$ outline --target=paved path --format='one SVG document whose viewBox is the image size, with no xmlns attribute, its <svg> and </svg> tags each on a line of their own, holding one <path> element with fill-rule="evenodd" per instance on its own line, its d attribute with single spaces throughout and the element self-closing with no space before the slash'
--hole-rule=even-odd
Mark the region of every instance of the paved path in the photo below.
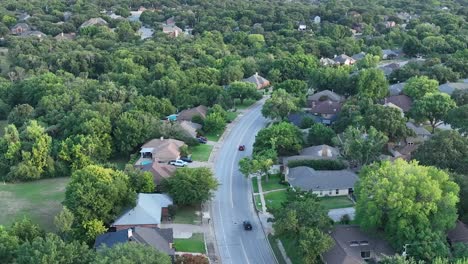
<svg viewBox="0 0 468 264">
<path fill-rule="evenodd" d="M 173 234 L 174 238 L 186 239 L 191 237 L 193 233 L 205 233 L 206 229 L 207 228 L 199 225 L 183 224 L 160 224 L 161 229 L 162 228 L 172 228 L 173 230 Z"/>
<path fill-rule="evenodd" d="M 353 207 L 349 207 L 347 208 L 333 209 L 329 210 L 328 215 L 333 221 L 337 222 L 341 221 L 342 216 L 347 215 L 345 214 L 349 215 L 351 221 L 352 220 L 353 220 L 355 216 L 355 208 Z"/>
</svg>

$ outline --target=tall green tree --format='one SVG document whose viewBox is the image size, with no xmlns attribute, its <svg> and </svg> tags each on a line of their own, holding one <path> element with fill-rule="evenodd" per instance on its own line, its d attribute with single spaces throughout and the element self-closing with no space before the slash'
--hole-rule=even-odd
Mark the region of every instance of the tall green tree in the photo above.
<svg viewBox="0 0 468 264">
<path fill-rule="evenodd" d="M 426 260 L 431 260 L 438 256 L 446 257 L 448 253 L 445 237 L 447 230 L 453 227 L 457 217 L 456 206 L 459 200 L 458 196 L 459 186 L 452 181 L 447 173 L 433 167 L 422 166 L 415 162 L 409 162 L 399 159 L 392 163 L 387 161 L 380 163 L 375 163 L 361 170 L 355 193 L 357 198 L 356 217 L 362 228 L 369 230 L 383 230 L 388 241 L 396 248 L 401 248 L 406 244 L 411 244 L 407 248 L 407 253 L 411 256 Z"/>
<path fill-rule="evenodd" d="M 259 153 L 266 150 L 273 149 L 277 152 L 278 156 L 295 154 L 299 152 L 302 148 L 303 142 L 303 136 L 301 132 L 298 128 L 291 124 L 286 122 L 280 122 L 282 123 L 275 124 L 267 128 L 260 130 L 255 139 L 254 148 L 254 153 Z"/>
<path fill-rule="evenodd" d="M 126 264 L 140 263 L 155 264 L 171 264 L 171 259 L 167 254 L 160 252 L 156 250 L 151 246 L 140 243 L 132 242 L 127 243 L 121 243 L 114 246 L 110 248 L 104 247 L 99 250 L 94 260 L 88 263 L 95 264 L 111 264 L 115 263 Z"/>
<path fill-rule="evenodd" d="M 364 165 L 369 164 L 378 159 L 379 156 L 382 152 L 384 147 L 388 140 L 388 137 L 383 133 L 371 126 L 369 129 L 357 128 L 350 126 L 345 131 L 343 135 L 342 140 L 338 140 L 338 144 L 340 144 L 342 148 L 343 154 L 345 157 L 356 165 Z"/>
<path fill-rule="evenodd" d="M 414 119 L 419 122 L 429 121 L 432 128 L 432 132 L 435 133 L 435 128 L 441 124 L 442 120 L 446 119 L 448 112 L 452 109 L 456 107 L 455 102 L 451 99 L 449 95 L 441 93 L 430 93 L 415 102 L 411 110 L 411 114 Z"/>
<path fill-rule="evenodd" d="M 370 107 L 366 111 L 364 115 L 364 122 L 367 127 L 373 127 L 382 132 L 391 140 L 397 140 L 402 139 L 410 135 L 411 131 L 406 127 L 406 119 L 401 111 L 392 107 L 386 107 L 381 105 L 375 104 Z"/>
<path fill-rule="evenodd" d="M 7 229 L 3 226 L 0 226 L 0 259 L 6 263 L 13 263 L 16 258 L 17 254 L 17 250 L 20 245 L 20 241 L 19 240 L 16 236 L 9 233 Z"/>
<path fill-rule="evenodd" d="M 468 104 L 454 108 L 449 111 L 445 120 L 446 121 L 454 128 L 461 132 L 462 133 L 468 133 Z"/>
<path fill-rule="evenodd" d="M 239 162 L 239 169 L 247 178 L 251 174 L 259 174 L 266 177 L 266 181 L 269 181 L 270 171 L 272 167 L 277 161 L 277 153 L 272 149 L 268 149 L 270 150 L 265 150 L 255 154 L 252 158 L 246 157 L 242 158 Z"/>
<path fill-rule="evenodd" d="M 272 95 L 264 104 L 262 110 L 262 115 L 269 118 L 285 121 L 289 115 L 289 114 L 293 113 L 299 110 L 299 99 L 290 94 L 284 90 L 279 89 L 274 91 Z"/>
<path fill-rule="evenodd" d="M 241 82 L 237 81 L 232 83 L 228 86 L 228 94 L 234 99 L 239 99 L 241 104 L 243 104 L 244 100 L 247 99 L 259 99 L 261 96 L 258 91 L 255 85 L 251 83 L 245 82 Z"/>
<path fill-rule="evenodd" d="M 28 104 L 22 104 L 14 107 L 11 111 L 8 116 L 8 123 L 13 124 L 17 127 L 21 127 L 28 122 L 28 121 L 33 119 L 34 115 L 34 108 Z"/>
<path fill-rule="evenodd" d="M 373 68 L 371 69 L 367 69 L 360 71 L 357 80 L 357 84 L 358 96 L 366 98 L 370 98 L 374 100 L 383 98 L 387 96 L 388 92 L 388 83 L 386 78 L 382 70 Z"/>
<path fill-rule="evenodd" d="M 184 168 L 178 169 L 174 175 L 163 182 L 163 187 L 171 196 L 177 204 L 186 205 L 190 205 L 199 204 L 209 200 L 212 197 L 213 193 L 217 188 L 219 184 L 210 169 L 205 167 L 199 168 Z"/>
<path fill-rule="evenodd" d="M 308 137 L 307 137 L 309 146 L 310 145 L 319 145 L 323 144 L 328 145 L 333 145 L 333 141 L 332 140 L 336 135 L 332 128 L 326 126 L 320 123 L 314 123 L 310 128 L 308 132 Z"/>
<path fill-rule="evenodd" d="M 416 76 L 407 80 L 403 90 L 404 93 L 409 96 L 415 100 L 423 98 L 426 94 L 432 93 L 436 93 L 440 90 L 438 90 L 439 83 L 435 80 L 430 79 L 426 76 Z"/>
</svg>

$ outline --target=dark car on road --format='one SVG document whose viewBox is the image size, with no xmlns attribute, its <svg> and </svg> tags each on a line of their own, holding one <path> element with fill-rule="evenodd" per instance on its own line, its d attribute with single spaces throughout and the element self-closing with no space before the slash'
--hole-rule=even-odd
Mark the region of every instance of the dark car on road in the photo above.
<svg viewBox="0 0 468 264">
<path fill-rule="evenodd" d="M 238 148 L 239 151 L 244 151 L 245 149 L 245 145 L 240 145 Z"/>
<path fill-rule="evenodd" d="M 250 222 L 248 221 L 244 221 L 243 224 L 244 230 L 248 231 L 252 230 L 252 226 Z"/>
</svg>

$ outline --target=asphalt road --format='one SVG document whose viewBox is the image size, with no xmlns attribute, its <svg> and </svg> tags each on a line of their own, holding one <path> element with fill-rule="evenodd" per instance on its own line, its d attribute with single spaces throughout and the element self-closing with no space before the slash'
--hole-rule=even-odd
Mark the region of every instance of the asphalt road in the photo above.
<svg viewBox="0 0 468 264">
<path fill-rule="evenodd" d="M 221 185 L 219 187 L 212 204 L 212 217 L 220 256 L 223 264 L 273 264 L 277 262 L 267 240 L 255 211 L 251 194 L 251 187 L 247 178 L 242 175 L 238 170 L 238 163 L 241 158 L 245 156 L 250 156 L 252 152 L 252 148 L 257 132 L 266 125 L 266 121 L 261 114 L 261 105 L 258 105 L 241 118 L 228 135 L 219 151 L 216 159 L 215 170 L 216 175 Z M 242 223 L 245 220 L 251 221 L 253 227 L 253 231 L 244 231 Z M 239 145 L 246 145 L 246 150 L 242 152 L 237 150 Z"/>
</svg>

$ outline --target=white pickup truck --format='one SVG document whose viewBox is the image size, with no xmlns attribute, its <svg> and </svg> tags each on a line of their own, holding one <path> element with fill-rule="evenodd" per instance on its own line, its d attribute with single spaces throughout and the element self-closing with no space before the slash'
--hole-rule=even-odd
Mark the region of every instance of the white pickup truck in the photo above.
<svg viewBox="0 0 468 264">
<path fill-rule="evenodd" d="M 179 167 L 185 167 L 187 164 L 188 163 L 182 160 L 178 159 L 179 160 L 172 160 L 168 162 L 168 164 L 173 165 Z"/>
</svg>

